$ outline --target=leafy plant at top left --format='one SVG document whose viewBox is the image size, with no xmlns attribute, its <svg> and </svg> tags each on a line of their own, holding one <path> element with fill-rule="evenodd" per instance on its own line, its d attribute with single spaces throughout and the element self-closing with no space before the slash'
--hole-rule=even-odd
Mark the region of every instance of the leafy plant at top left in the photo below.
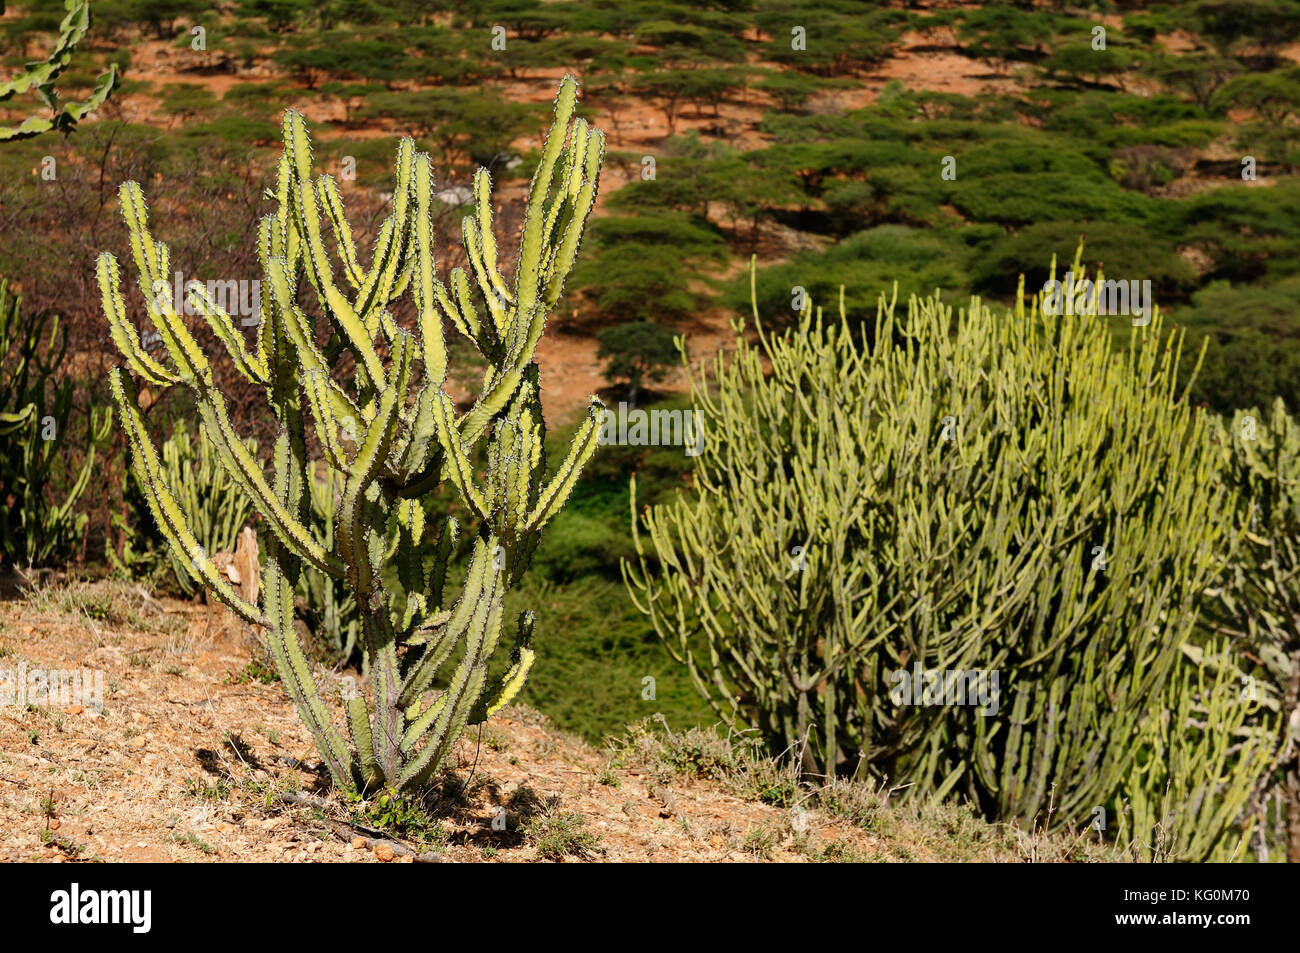
<svg viewBox="0 0 1300 953">
<path fill-rule="evenodd" d="M 6 102 L 15 95 L 34 91 L 53 115 L 48 118 L 37 115 L 29 116 L 17 125 L 0 125 L 0 141 L 29 138 L 54 130 L 66 133 L 71 131 L 79 120 L 100 107 L 108 98 L 118 81 L 117 64 L 111 64 L 107 72 L 100 76 L 94 89 L 85 100 L 61 103 L 53 82 L 68 66 L 77 47 L 90 27 L 89 0 L 65 0 L 66 15 L 59 27 L 59 38 L 55 47 L 44 61 L 27 63 L 27 68 L 9 81 L 0 83 L 0 102 Z M 0 2 L 0 14 L 5 5 Z"/>
</svg>

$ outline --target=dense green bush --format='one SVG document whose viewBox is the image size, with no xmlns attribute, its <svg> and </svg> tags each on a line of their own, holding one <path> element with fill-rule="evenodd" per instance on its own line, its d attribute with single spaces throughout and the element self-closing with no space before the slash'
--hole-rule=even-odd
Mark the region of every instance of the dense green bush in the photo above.
<svg viewBox="0 0 1300 953">
<path fill-rule="evenodd" d="M 675 333 L 670 329 L 651 321 L 625 322 L 602 330 L 597 333 L 598 346 L 597 357 L 606 362 L 606 377 L 612 381 L 624 380 L 628 381 L 628 404 L 635 406 L 644 383 L 656 383 L 664 380 L 670 368 L 679 362 Z"/>
<path fill-rule="evenodd" d="M 1251 286 L 1235 287 L 1227 282 L 1215 282 L 1193 294 L 1189 308 L 1176 308 L 1172 316 L 1189 330 L 1189 341 L 1198 346 L 1202 338 L 1210 338 L 1204 365 L 1193 385 L 1192 397 L 1221 410 L 1269 405 L 1276 396 L 1293 406 L 1300 406 L 1300 286 L 1292 280 L 1272 287 Z"/>
<path fill-rule="evenodd" d="M 598 575 L 584 575 L 560 586 L 533 572 L 525 579 L 517 598 L 513 593 L 507 602 L 507 611 L 517 614 L 525 605 L 534 608 L 537 616 L 537 647 L 552 663 L 535 668 L 519 700 L 546 713 L 559 728 L 579 734 L 594 744 L 623 731 L 629 723 L 661 713 L 674 729 L 711 723 L 713 714 L 692 687 L 688 674 L 668 656 L 654 631 L 629 602 L 621 583 Z M 618 530 L 625 546 L 627 542 L 625 524 Z M 544 546 L 538 558 L 545 561 Z"/>
<path fill-rule="evenodd" d="M 995 239 L 976 250 L 970 269 L 973 289 L 1006 297 L 1016 290 L 1016 275 L 1024 274 L 1028 288 L 1040 289 L 1047 277 L 1043 256 L 1056 256 L 1062 260 L 1072 256 L 1081 238 L 1086 236 L 1085 252 L 1088 263 L 1102 263 L 1112 278 L 1151 280 L 1156 296 L 1161 299 L 1184 297 L 1196 286 L 1197 277 L 1190 266 L 1174 252 L 1173 242 L 1129 225 L 1077 221 L 1033 224 L 1014 234 Z"/>
<path fill-rule="evenodd" d="M 1300 246 L 1300 182 L 1289 178 L 1269 187 L 1246 187 L 1240 182 L 1200 194 L 1182 203 L 1171 204 L 1171 223 L 1183 243 L 1204 253 L 1211 261 L 1204 280 L 1224 279 L 1239 284 L 1294 275 L 1300 272 L 1300 260 L 1295 253 Z"/>
<path fill-rule="evenodd" d="M 788 264 L 763 269 L 756 278 L 758 305 L 776 327 L 795 321 L 803 300 L 810 299 L 836 308 L 843 288 L 844 307 L 855 325 L 875 313 L 878 295 L 897 281 L 901 301 L 912 295 L 928 295 L 938 288 L 966 285 L 969 279 L 961 263 L 963 252 L 948 233 L 915 229 L 899 225 L 883 225 L 856 234 L 819 253 L 804 253 Z M 750 308 L 750 282 L 747 276 L 729 285 L 723 300 L 731 309 L 742 312 Z"/>
<path fill-rule="evenodd" d="M 971 219 L 1016 227 L 1059 221 L 1093 221 L 1109 224 L 1148 225 L 1159 213 L 1152 208 L 1153 200 L 1123 190 L 1116 183 L 1101 179 L 1053 172 L 1033 173 L 1020 172 L 973 178 L 961 168 L 959 159 L 959 175 L 953 189 L 953 204 Z"/>
<path fill-rule="evenodd" d="M 569 288 L 584 290 L 600 316 L 610 319 L 627 321 L 676 320 L 692 314 L 700 301 L 700 293 L 690 284 L 729 259 L 727 247 L 717 231 L 678 212 L 602 218 L 594 222 L 588 257 L 575 267 Z"/>
</svg>

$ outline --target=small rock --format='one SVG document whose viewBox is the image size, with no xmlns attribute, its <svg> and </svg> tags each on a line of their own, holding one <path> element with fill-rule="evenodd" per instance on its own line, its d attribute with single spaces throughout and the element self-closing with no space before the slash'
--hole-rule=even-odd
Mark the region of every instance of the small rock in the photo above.
<svg viewBox="0 0 1300 953">
<path fill-rule="evenodd" d="M 80 705 L 71 705 L 64 709 L 65 713 L 69 715 L 79 715 L 85 713 L 85 708 Z"/>
<path fill-rule="evenodd" d="M 387 844 L 380 844 L 375 847 L 374 851 L 376 858 L 382 862 L 391 862 L 394 858 L 394 852 L 391 846 Z"/>
<path fill-rule="evenodd" d="M 361 837 L 353 837 L 349 846 L 354 849 L 361 849 L 365 847 L 365 840 Z"/>
<path fill-rule="evenodd" d="M 56 819 L 49 820 L 48 824 L 48 828 L 51 830 L 56 831 L 60 828 L 61 824 L 60 820 Z"/>
</svg>

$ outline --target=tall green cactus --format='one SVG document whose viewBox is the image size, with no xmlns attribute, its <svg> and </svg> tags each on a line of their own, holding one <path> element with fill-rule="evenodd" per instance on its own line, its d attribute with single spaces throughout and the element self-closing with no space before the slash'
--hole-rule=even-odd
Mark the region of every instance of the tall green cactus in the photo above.
<svg viewBox="0 0 1300 953">
<path fill-rule="evenodd" d="M 1219 515 L 1232 500 L 1213 480 L 1206 419 L 1175 392 L 1179 337 L 1164 333 L 1158 312 L 1122 355 L 1113 355 L 1109 332 L 1094 310 L 1048 318 L 1022 288 L 1016 308 L 1000 315 L 975 298 L 959 312 L 936 296 L 910 300 L 904 316 L 883 295 L 874 327 L 851 328 L 841 302 L 838 322 L 806 306 L 796 327 L 779 337 L 760 330 L 757 347 L 738 332 L 735 354 L 693 381 L 693 399 L 703 416 L 703 452 L 695 458 L 696 496 L 632 515 L 639 563 L 624 566 L 630 592 L 721 718 L 761 729 L 773 749 L 801 751 L 807 774 L 871 772 L 937 795 L 956 791 L 998 817 L 1031 822 L 1055 808 L 1054 823 L 1083 825 L 1100 805 L 1116 811 L 1153 707 L 1163 704 L 1197 620 L 1197 603 L 1228 533 Z M 893 691 L 918 665 L 923 671 L 998 674 L 997 705 L 935 704 Z M 1256 751 L 1244 770 L 1261 771 Z"/>
<path fill-rule="evenodd" d="M 9 294 L 7 282 L 0 281 L 0 563 L 39 564 L 69 556 L 89 517 L 75 509 L 90 482 L 95 462 L 95 448 L 107 437 L 112 420 L 106 408 L 90 406 L 81 468 L 64 476 L 62 500 L 55 500 L 53 485 L 59 482 L 57 470 L 66 464 L 67 434 L 72 412 L 74 381 L 69 378 L 56 381 L 67 347 L 67 335 L 57 316 L 44 311 L 23 317 L 20 298 Z"/>
<path fill-rule="evenodd" d="M 438 770 L 466 725 L 481 722 L 517 695 L 534 660 L 531 612 L 518 618 L 511 664 L 499 680 L 487 677 L 501 635 L 504 594 L 522 577 L 546 524 L 562 506 L 596 445 L 603 408 L 595 397 L 560 469 L 547 483 L 535 348 L 572 266 L 595 195 L 605 139 L 575 113 L 577 82 L 568 76 L 560 84 L 552 123 L 531 183 L 517 265 L 510 281 L 499 270 L 488 172 L 476 172 L 474 208 L 461 224 L 469 269 L 453 268 L 446 284 L 434 272 L 432 163 L 408 138 L 399 143 L 391 214 L 383 221 L 369 268 L 361 263 L 334 179 L 311 175 L 311 151 L 304 117 L 286 112 L 276 190 L 277 210 L 260 222 L 258 249 L 267 290 L 255 347 L 248 346 L 229 317 L 197 286 L 189 295 L 242 374 L 265 387 L 279 425 L 270 480 L 238 439 L 210 366 L 167 294 L 170 251 L 150 233 L 142 190 L 133 182 L 121 187 L 121 202 L 148 317 L 167 350 L 162 361 L 145 352 L 121 294 L 118 262 L 107 252 L 98 261 L 98 277 L 114 340 L 132 373 L 158 389 L 181 383 L 193 391 L 202 425 L 220 449 L 222 463 L 251 499 L 265 522 L 263 593 L 257 605 L 246 601 L 220 578 L 181 513 L 138 410 L 134 378 L 117 367 L 110 379 L 137 468 L 160 526 L 213 592 L 246 621 L 265 626 L 278 669 L 335 783 L 344 788 L 418 788 Z M 303 570 L 345 580 L 360 608 L 372 699 L 358 693 L 345 704 L 352 749 L 335 727 L 293 627 L 293 594 Z M 331 549 L 310 528 L 306 439 L 309 419 L 328 465 L 345 480 Z M 448 372 L 443 316 L 482 353 L 488 365 L 480 395 L 462 416 L 443 388 Z M 445 591 L 451 545 L 461 523 L 474 534 L 473 552 L 458 600 Z M 456 491 L 464 517 L 440 519 L 428 546 L 424 499 L 445 481 Z M 409 289 L 417 312 L 414 333 L 400 326 L 386 307 Z M 297 304 L 305 290 L 325 316 L 324 327 Z M 486 467 L 480 479 L 472 456 L 484 438 Z M 326 251 L 326 222 L 339 252 L 338 268 Z M 432 690 L 454 657 L 445 690 L 431 701 Z M 384 559 L 389 535 L 398 537 L 393 559 Z"/>
<path fill-rule="evenodd" d="M 72 130 L 78 121 L 104 104 L 117 84 L 118 76 L 116 64 L 110 65 L 109 71 L 101 75 L 94 90 L 84 101 L 60 103 L 53 82 L 68 66 L 77 47 L 89 29 L 90 11 L 88 0 L 65 0 L 66 15 L 60 25 L 60 35 L 55 47 L 44 61 L 27 64 L 27 69 L 11 80 L 0 84 L 0 103 L 10 99 L 15 95 L 34 90 L 54 115 L 47 117 L 32 115 L 16 126 L 0 125 L 0 141 L 29 138 L 54 130 L 67 133 Z M 5 7 L 0 1 L 0 14 Z"/>
</svg>

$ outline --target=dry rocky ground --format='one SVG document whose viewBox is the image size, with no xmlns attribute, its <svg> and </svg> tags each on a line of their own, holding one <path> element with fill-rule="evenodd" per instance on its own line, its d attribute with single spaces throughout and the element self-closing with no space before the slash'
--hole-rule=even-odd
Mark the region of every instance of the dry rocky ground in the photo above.
<svg viewBox="0 0 1300 953">
<path fill-rule="evenodd" d="M 955 806 L 912 808 L 891 802 L 867 785 L 837 785 L 816 795 L 798 792 L 785 772 L 709 731 L 674 732 L 635 726 L 622 743 L 601 751 L 550 726 L 542 714 L 516 706 L 461 740 L 454 764 L 423 804 L 349 803 L 326 786 L 308 735 L 248 630 L 221 607 L 154 599 L 140 585 L 106 582 L 48 585 L 0 603 L 0 683 L 20 669 L 92 669 L 104 672 L 103 709 L 79 704 L 0 707 L 0 861 L 244 861 L 352 862 L 597 860 L 601 861 L 1020 860 L 1102 858 L 1102 850 L 1077 837 L 1047 837 L 983 823 Z M 323 677 L 341 688 L 338 672 Z"/>
</svg>

